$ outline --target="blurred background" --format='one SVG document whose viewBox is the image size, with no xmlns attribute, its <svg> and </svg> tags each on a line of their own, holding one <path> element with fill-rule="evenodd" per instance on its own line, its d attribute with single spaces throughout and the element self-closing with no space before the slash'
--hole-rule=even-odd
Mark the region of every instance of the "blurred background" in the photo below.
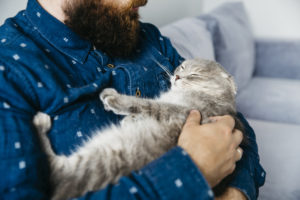
<svg viewBox="0 0 300 200">
<path fill-rule="evenodd" d="M 247 12 L 249 13 L 255 36 L 259 37 L 276 38 L 300 38 L 300 0 L 243 0 L 246 6 Z M 196 16 L 208 11 L 222 3 L 229 0 L 149 0 L 147 6 L 141 9 L 141 15 L 143 21 L 151 22 L 158 26 L 161 26 L 186 16 Z M 27 0 L 0 0 L 0 24 L 2 24 L 7 17 L 13 16 L 20 10 L 26 7 Z"/>
<path fill-rule="evenodd" d="M 300 38 L 300 0 L 243 0 L 250 17 L 250 20 L 256 37 L 279 38 Z M 233 0 L 160 0 L 149 0 L 147 7 L 141 9 L 141 13 L 142 17 L 145 21 L 149 21 L 159 26 L 182 17 L 185 16 L 196 16 L 205 12 L 207 12 L 219 5 L 225 2 L 231 1 Z"/>
</svg>

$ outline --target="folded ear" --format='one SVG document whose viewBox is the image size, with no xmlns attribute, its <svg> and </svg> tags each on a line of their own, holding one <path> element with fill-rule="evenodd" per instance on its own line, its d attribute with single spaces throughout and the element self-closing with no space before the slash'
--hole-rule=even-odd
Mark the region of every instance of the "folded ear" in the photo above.
<svg viewBox="0 0 300 200">
<path fill-rule="evenodd" d="M 228 78 L 228 80 L 230 84 L 231 89 L 235 96 L 237 93 L 237 87 L 235 83 L 234 78 L 233 76 L 229 75 Z"/>
</svg>

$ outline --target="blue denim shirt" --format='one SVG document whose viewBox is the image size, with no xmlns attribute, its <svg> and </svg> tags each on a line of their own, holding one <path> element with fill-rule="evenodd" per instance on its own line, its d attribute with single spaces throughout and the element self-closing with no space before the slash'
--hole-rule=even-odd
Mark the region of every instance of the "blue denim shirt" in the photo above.
<svg viewBox="0 0 300 200">
<path fill-rule="evenodd" d="M 153 98 L 161 91 L 167 90 L 170 85 L 166 71 L 172 72 L 183 60 L 172 46 L 169 40 L 161 35 L 157 28 L 152 25 L 141 23 L 140 42 L 134 57 L 126 59 L 111 58 L 101 51 L 94 49 L 90 42 L 82 39 L 62 23 L 49 14 L 34 0 L 29 0 L 26 10 L 20 12 L 16 17 L 8 19 L 0 29 L 0 177 L 0 199 L 49 199 L 49 171 L 46 158 L 39 145 L 32 122 L 33 117 L 37 111 L 43 111 L 51 116 L 53 125 L 49 135 L 54 149 L 57 154 L 69 154 L 88 137 L 94 130 L 119 121 L 120 117 L 104 110 L 98 96 L 102 89 L 108 87 L 114 87 L 121 93 L 132 95 L 139 93 L 143 97 Z M 213 193 L 202 175 L 185 151 L 179 147 L 175 147 L 160 158 L 154 161 L 137 172 L 132 172 L 128 177 L 122 177 L 117 185 L 109 185 L 103 190 L 88 193 L 80 199 L 207 199 L 213 199 Z M 231 185 L 241 190 L 251 199 L 255 199 L 258 194 L 258 187 L 264 183 L 265 171 L 260 167 L 257 147 L 254 132 L 244 120 L 250 142 L 249 146 L 244 148 L 244 155 L 242 159 L 237 165 L 237 175 L 233 180 Z"/>
</svg>

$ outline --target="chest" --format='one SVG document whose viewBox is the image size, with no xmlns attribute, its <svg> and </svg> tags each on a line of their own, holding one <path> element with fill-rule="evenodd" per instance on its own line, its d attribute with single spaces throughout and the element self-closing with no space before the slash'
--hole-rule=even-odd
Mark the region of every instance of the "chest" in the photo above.
<svg viewBox="0 0 300 200">
<path fill-rule="evenodd" d="M 112 123 L 118 123 L 122 117 L 115 115 L 111 112 L 105 111 L 99 97 L 100 92 L 105 88 L 111 87 L 123 94 L 140 96 L 138 97 L 152 98 L 156 96 L 162 91 L 167 90 L 170 86 L 169 78 L 166 71 L 172 72 L 174 67 L 170 63 L 167 58 L 154 48 L 150 46 L 149 47 L 142 46 L 137 50 L 135 58 L 126 60 L 122 59 L 104 59 L 103 56 L 96 51 L 91 53 L 87 61 L 84 65 L 74 65 L 71 60 L 72 67 L 65 65 L 61 62 L 60 66 L 52 66 L 60 70 L 55 73 L 59 73 L 59 76 L 49 76 L 50 80 L 45 82 L 52 84 L 46 96 L 40 98 L 42 105 L 47 105 L 43 109 L 51 116 L 52 122 L 52 127 L 49 136 L 52 145 L 56 153 L 61 154 L 68 154 L 78 146 L 85 140 L 92 136 L 94 132 L 107 126 Z"/>
</svg>

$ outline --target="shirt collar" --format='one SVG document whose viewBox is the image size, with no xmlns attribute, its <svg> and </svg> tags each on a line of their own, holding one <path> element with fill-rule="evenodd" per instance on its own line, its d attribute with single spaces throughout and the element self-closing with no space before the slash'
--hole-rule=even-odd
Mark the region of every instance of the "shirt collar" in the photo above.
<svg viewBox="0 0 300 200">
<path fill-rule="evenodd" d="M 27 6 L 26 11 L 25 11 L 28 18 L 35 28 L 42 36 L 56 48 L 63 53 L 75 60 L 83 64 L 87 57 L 92 45 L 89 41 L 83 39 L 64 24 L 51 15 L 40 6 L 37 0 L 29 0 Z"/>
</svg>

